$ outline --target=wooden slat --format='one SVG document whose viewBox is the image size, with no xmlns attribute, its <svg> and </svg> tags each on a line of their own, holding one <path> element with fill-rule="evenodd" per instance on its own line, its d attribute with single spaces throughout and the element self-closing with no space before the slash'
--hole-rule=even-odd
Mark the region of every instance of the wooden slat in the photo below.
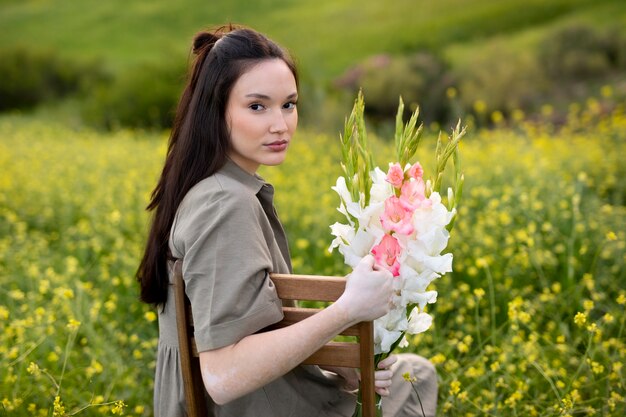
<svg viewBox="0 0 626 417">
<path fill-rule="evenodd" d="M 182 274 L 182 260 L 177 260 L 174 265 L 174 286 L 175 304 L 181 367 L 187 410 L 189 417 L 202 417 L 213 416 L 213 412 L 209 413 L 204 393 L 204 386 L 201 375 L 198 355 L 195 342 L 192 331 L 189 325 L 191 322 L 191 310 L 189 306 L 189 301 L 185 294 L 185 289 Z"/>
<path fill-rule="evenodd" d="M 276 286 L 278 297 L 282 299 L 295 300 L 336 301 L 342 294 L 345 288 L 346 278 L 342 277 L 318 276 L 300 275 L 280 274 L 271 273 L 270 278 Z"/>
<path fill-rule="evenodd" d="M 185 306 L 185 311 L 187 319 L 187 324 L 189 329 L 193 330 L 194 327 L 193 318 L 191 306 L 189 303 L 186 303 Z"/>
<path fill-rule="evenodd" d="M 355 343 L 343 342 L 330 342 L 302 362 L 305 364 L 309 364 L 355 368 L 360 368 L 360 354 L 359 345 Z"/>
<path fill-rule="evenodd" d="M 199 352 L 198 352 L 195 340 L 195 337 L 191 336 L 193 337 L 190 337 L 190 346 L 192 357 L 197 358 L 199 358 Z"/>
<path fill-rule="evenodd" d="M 289 326 L 305 319 L 321 311 L 321 309 L 294 307 L 283 307 L 283 312 L 284 316 L 283 320 L 268 327 L 266 330 L 272 330 Z M 338 334 L 345 336 L 360 336 L 360 329 L 358 324 L 346 329 Z"/>
<path fill-rule="evenodd" d="M 374 356 L 373 322 L 368 322 L 362 322 L 358 324 L 360 334 L 359 338 L 360 356 L 363 360 L 360 361 L 360 372 L 361 376 L 360 387 L 363 404 L 368 404 L 368 406 L 363 408 L 363 417 L 375 417 L 375 411 L 372 405 L 375 404 L 374 375 L 375 371 Z"/>
</svg>

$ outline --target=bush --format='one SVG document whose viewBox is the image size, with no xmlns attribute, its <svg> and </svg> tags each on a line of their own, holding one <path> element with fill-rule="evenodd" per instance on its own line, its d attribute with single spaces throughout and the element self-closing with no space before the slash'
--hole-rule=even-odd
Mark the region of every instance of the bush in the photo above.
<svg viewBox="0 0 626 417">
<path fill-rule="evenodd" d="M 496 42 L 486 47 L 460 70 L 457 76 L 460 81 L 460 99 L 462 107 L 467 111 L 475 113 L 478 121 L 487 122 L 492 112 L 499 111 L 506 115 L 517 109 L 527 110 L 536 106 L 545 94 L 549 87 L 533 53 L 520 53 L 512 50 L 505 42 Z"/>
<path fill-rule="evenodd" d="M 428 123 L 432 121 L 445 121 L 449 115 L 449 104 L 446 98 L 446 90 L 454 84 L 453 78 L 445 63 L 440 58 L 428 52 L 420 52 L 409 56 L 397 57 L 382 55 L 371 57 L 361 64 L 347 71 L 341 78 L 336 81 L 336 85 L 356 92 L 359 88 L 363 89 L 368 102 L 366 110 L 370 116 L 379 119 L 394 118 L 396 113 L 398 104 L 398 96 L 402 96 L 409 109 L 417 105 L 423 106 L 420 113 L 421 119 Z"/>
<path fill-rule="evenodd" d="M 0 50 L 0 111 L 31 108 L 42 102 L 75 93 L 94 81 L 104 77 L 103 73 L 97 63 L 82 63 L 75 61 L 61 58 L 53 51 L 39 51 L 20 46 Z"/>
<path fill-rule="evenodd" d="M 136 68 L 128 71 L 112 82 L 103 83 L 95 88 L 83 110 L 83 116 L 86 121 L 99 127 L 111 129 L 123 126 L 145 128 L 168 128 L 172 125 L 175 108 L 183 87 L 185 69 L 181 66 L 161 66 L 154 64 L 142 64 Z"/>
<path fill-rule="evenodd" d="M 539 61 L 549 76 L 556 80 L 563 80 L 576 81 L 602 77 L 606 75 L 617 67 L 619 61 L 624 59 L 622 49 L 624 45 L 621 40 L 622 36 L 619 30 L 615 29 L 611 32 L 602 32 L 596 29 L 581 25 L 575 25 L 563 28 L 548 36 L 539 49 Z"/>
</svg>

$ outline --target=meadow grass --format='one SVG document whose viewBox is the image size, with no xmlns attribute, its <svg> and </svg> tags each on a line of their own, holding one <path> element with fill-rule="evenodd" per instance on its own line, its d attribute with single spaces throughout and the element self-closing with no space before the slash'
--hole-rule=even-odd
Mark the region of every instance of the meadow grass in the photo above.
<svg viewBox="0 0 626 417">
<path fill-rule="evenodd" d="M 461 149 L 466 182 L 460 214 L 448 249 L 454 253 L 454 272 L 434 282 L 440 298 L 430 309 L 434 317 L 434 328 L 414 338 L 410 349 L 433 360 L 440 378 L 439 414 L 455 416 L 619 416 L 624 415 L 626 345 L 624 341 L 626 294 L 626 196 L 625 167 L 620 158 L 626 153 L 626 113 L 622 106 L 607 114 L 591 101 L 587 106 L 572 107 L 568 123 L 558 129 L 546 123 L 527 123 L 486 131 L 470 132 Z M 0 415 L 35 416 L 120 414 L 150 416 L 157 332 L 155 312 L 138 301 L 134 274 L 143 247 L 148 219 L 144 209 L 163 163 L 166 135 L 132 131 L 104 134 L 18 115 L 0 117 L 0 322 Z M 284 165 L 262 170 L 262 174 L 277 187 L 276 206 L 289 235 L 295 272 L 309 274 L 347 274 L 339 255 L 327 252 L 331 239 L 328 226 L 338 219 L 338 198 L 330 189 L 340 172 L 338 136 L 299 131 Z M 372 135 L 377 165 L 384 166 L 393 159 L 393 145 Z M 419 156 L 427 170 L 434 164 L 430 157 L 434 136 L 428 133 Z"/>
</svg>

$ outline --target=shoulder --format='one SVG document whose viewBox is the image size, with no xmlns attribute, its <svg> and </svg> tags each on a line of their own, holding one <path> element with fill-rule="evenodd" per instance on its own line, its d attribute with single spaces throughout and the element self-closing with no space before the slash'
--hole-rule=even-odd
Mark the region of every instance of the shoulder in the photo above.
<svg viewBox="0 0 626 417">
<path fill-rule="evenodd" d="M 232 231 L 235 229 L 248 230 L 255 228 L 263 212 L 260 203 L 253 190 L 237 180 L 219 172 L 202 180 L 189 190 L 178 208 L 171 231 L 172 243 L 176 246 L 179 241 L 197 240 L 201 235 L 217 230 L 228 229 Z"/>
<path fill-rule="evenodd" d="M 248 174 L 232 163 L 227 163 L 224 167 L 214 174 L 200 181 L 188 191 L 178 208 L 170 233 L 170 245 L 175 256 L 181 256 L 192 243 L 215 235 L 226 236 L 250 235 L 261 229 L 264 215 L 263 209 L 257 195 L 264 183 L 259 177 Z"/>
<path fill-rule="evenodd" d="M 245 211 L 252 210 L 259 206 L 259 202 L 254 192 L 244 184 L 231 177 L 220 172 L 218 172 L 201 181 L 191 188 L 181 203 L 178 210 L 180 214 L 188 214 L 191 212 L 220 209 L 219 211 L 226 209 L 241 211 Z"/>
</svg>

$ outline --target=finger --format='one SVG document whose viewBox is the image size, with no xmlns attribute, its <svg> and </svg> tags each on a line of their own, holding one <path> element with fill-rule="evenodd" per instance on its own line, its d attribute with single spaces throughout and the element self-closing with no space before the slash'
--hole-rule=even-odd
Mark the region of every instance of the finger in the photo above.
<svg viewBox="0 0 626 417">
<path fill-rule="evenodd" d="M 380 396 L 385 397 L 389 396 L 390 394 L 390 392 L 388 388 L 375 388 L 375 392 L 379 394 Z"/>
<path fill-rule="evenodd" d="M 373 270 L 382 274 L 383 278 L 388 279 L 389 279 L 393 278 L 393 274 L 386 268 L 380 265 L 375 263 L 373 266 Z"/>
<path fill-rule="evenodd" d="M 392 381 L 390 380 L 376 380 L 375 383 L 375 388 L 387 388 L 391 386 L 392 385 Z"/>
<path fill-rule="evenodd" d="M 393 376 L 393 372 L 389 370 L 386 370 L 382 371 L 376 371 L 375 374 L 375 380 L 391 380 Z"/>
<path fill-rule="evenodd" d="M 368 254 L 361 259 L 360 263 L 367 267 L 369 269 L 375 269 L 376 266 L 374 257 L 372 255 Z"/>
<path fill-rule="evenodd" d="M 395 363 L 397 362 L 398 358 L 396 355 L 390 355 L 379 363 L 378 365 L 378 369 L 386 369 L 390 367 Z"/>
</svg>

